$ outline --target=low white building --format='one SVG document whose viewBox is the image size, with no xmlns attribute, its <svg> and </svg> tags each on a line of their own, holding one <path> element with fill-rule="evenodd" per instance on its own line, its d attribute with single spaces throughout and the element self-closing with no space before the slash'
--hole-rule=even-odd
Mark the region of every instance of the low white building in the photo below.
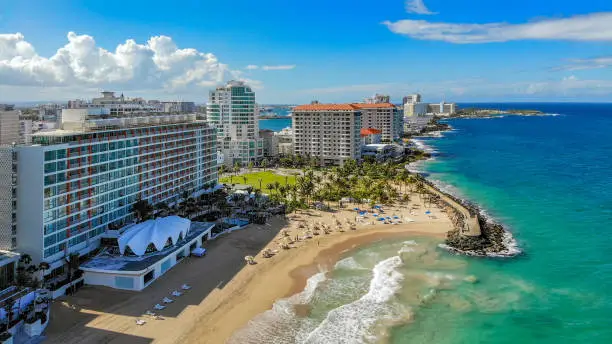
<svg viewBox="0 0 612 344">
<path fill-rule="evenodd" d="M 410 116 L 404 118 L 404 132 L 409 134 L 413 134 L 418 133 L 428 125 L 432 120 L 434 116 L 432 115 L 421 115 L 419 116 Z"/>
<path fill-rule="evenodd" d="M 175 216 L 169 216 L 136 224 L 124 230 L 122 235 L 115 231 L 109 231 L 105 236 L 108 242 L 117 242 L 111 245 L 99 255 L 80 266 L 84 273 L 85 283 L 92 285 L 102 285 L 117 289 L 140 291 L 144 289 L 178 263 L 190 255 L 193 250 L 201 247 L 203 242 L 210 238 L 214 223 L 199 223 Z"/>
<path fill-rule="evenodd" d="M 363 146 L 362 147 L 362 158 L 370 157 L 378 161 L 382 161 L 400 156 L 404 150 L 399 145 L 389 144 L 368 144 Z"/>
</svg>

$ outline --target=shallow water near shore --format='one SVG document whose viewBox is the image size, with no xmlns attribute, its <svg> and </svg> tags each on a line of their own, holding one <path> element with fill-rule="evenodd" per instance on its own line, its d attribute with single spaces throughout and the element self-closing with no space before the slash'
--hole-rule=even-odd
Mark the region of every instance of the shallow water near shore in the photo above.
<svg viewBox="0 0 612 344">
<path fill-rule="evenodd" d="M 377 241 L 346 253 L 334 266 L 311 277 L 302 293 L 276 302 L 272 310 L 258 316 L 244 329 L 236 333 L 231 342 L 240 343 L 504 343 L 612 343 L 610 319 L 612 312 L 612 144 L 612 104 L 511 104 L 506 107 L 533 109 L 560 115 L 528 117 L 508 116 L 494 120 L 486 119 L 454 120 L 448 122 L 456 129 L 438 138 L 423 139 L 422 143 L 437 151 L 437 156 L 419 167 L 448 191 L 478 204 L 490 216 L 510 229 L 524 254 L 511 258 L 478 258 L 453 255 L 438 247 L 439 239 L 423 237 Z M 487 107 L 503 108 L 503 104 L 495 104 Z"/>
<path fill-rule="evenodd" d="M 443 138 L 425 139 L 421 141 L 439 153 L 436 157 L 418 167 L 448 190 L 480 205 L 487 214 L 510 229 L 525 254 L 512 259 L 482 259 L 466 258 L 467 272 L 480 278 L 485 307 L 471 308 L 461 311 L 440 304 L 417 311 L 414 323 L 394 328 L 390 343 L 462 343 L 466 342 L 507 343 L 571 343 L 575 342 L 604 343 L 612 342 L 609 316 L 612 312 L 612 250 L 612 141 L 612 104 L 525 104 L 523 108 L 534 108 L 557 116 L 520 117 L 511 115 L 497 120 L 479 119 L 448 121 L 455 130 L 444 134 Z M 515 109 L 520 103 L 506 106 Z M 456 297 L 465 292 L 459 289 Z"/>
</svg>

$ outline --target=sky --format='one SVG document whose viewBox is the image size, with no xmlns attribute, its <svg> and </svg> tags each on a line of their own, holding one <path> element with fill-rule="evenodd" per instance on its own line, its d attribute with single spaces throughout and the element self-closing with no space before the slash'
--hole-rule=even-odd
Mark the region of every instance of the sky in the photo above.
<svg viewBox="0 0 612 344">
<path fill-rule="evenodd" d="M 323 102 L 343 102 L 358 101 L 375 93 L 389 94 L 396 103 L 406 94 L 421 92 L 425 101 L 483 102 L 494 101 L 612 101 L 612 0 L 523 0 L 501 1 L 479 0 L 325 0 L 291 1 L 283 0 L 177 1 L 78 1 L 0 0 L 0 102 L 53 101 L 96 97 L 102 89 L 123 92 L 126 96 L 165 100 L 182 100 L 205 104 L 210 89 L 231 79 L 244 80 L 254 88 L 258 103 L 301 104 L 316 100 Z"/>
</svg>

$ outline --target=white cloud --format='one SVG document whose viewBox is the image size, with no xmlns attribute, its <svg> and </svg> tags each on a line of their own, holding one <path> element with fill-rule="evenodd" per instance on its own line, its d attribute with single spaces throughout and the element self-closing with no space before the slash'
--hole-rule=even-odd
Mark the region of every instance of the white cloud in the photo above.
<svg viewBox="0 0 612 344">
<path fill-rule="evenodd" d="M 257 65 L 247 65 L 245 68 L 245 69 L 250 70 L 255 70 L 259 68 Z"/>
<path fill-rule="evenodd" d="M 262 70 L 268 71 L 273 70 L 291 70 L 295 68 L 297 66 L 295 65 L 276 65 L 274 66 L 262 66 Z"/>
<path fill-rule="evenodd" d="M 428 9 L 424 3 L 423 0 L 406 0 L 405 4 L 405 8 L 408 13 L 412 13 L 424 15 L 432 15 L 437 14 L 437 12 L 433 12 Z"/>
<path fill-rule="evenodd" d="M 555 40 L 578 41 L 612 41 L 612 12 L 602 12 L 563 18 L 542 19 L 520 24 L 498 23 L 475 24 L 467 23 L 439 23 L 422 20 L 402 20 L 395 22 L 385 21 L 384 23 L 392 32 L 421 40 L 434 40 L 460 44 L 501 42 L 521 40 Z"/>
<path fill-rule="evenodd" d="M 323 101 L 338 101 L 338 98 L 353 101 L 361 99 L 365 96 L 378 92 L 391 95 L 393 101 L 399 102 L 404 95 L 417 92 L 422 94 L 425 102 L 436 102 L 444 99 L 448 101 L 463 101 L 494 100 L 507 101 L 553 100 L 562 100 L 609 99 L 609 95 L 612 91 L 612 80 L 580 79 L 573 75 L 558 79 L 540 80 L 530 80 L 511 82 L 501 82 L 479 78 L 411 83 L 391 83 L 347 85 L 296 91 L 300 94 Z"/>
<path fill-rule="evenodd" d="M 605 56 L 603 57 L 592 58 L 586 59 L 572 59 L 568 60 L 569 64 L 553 69 L 556 70 L 574 71 L 578 70 L 599 69 L 612 67 L 612 56 Z"/>
<path fill-rule="evenodd" d="M 144 44 L 139 44 L 130 38 L 117 46 L 114 51 L 109 51 L 96 45 L 94 38 L 88 35 L 79 35 L 71 32 L 67 35 L 68 43 L 57 50 L 52 57 L 44 57 L 37 54 L 34 47 L 20 34 L 0 34 L 0 85 L 51 87 L 111 88 L 130 89 L 162 89 L 167 92 L 172 92 L 196 88 L 208 88 L 231 78 L 239 77 L 241 72 L 231 70 L 211 53 L 204 53 L 192 48 L 179 49 L 170 36 L 153 36 Z"/>
</svg>

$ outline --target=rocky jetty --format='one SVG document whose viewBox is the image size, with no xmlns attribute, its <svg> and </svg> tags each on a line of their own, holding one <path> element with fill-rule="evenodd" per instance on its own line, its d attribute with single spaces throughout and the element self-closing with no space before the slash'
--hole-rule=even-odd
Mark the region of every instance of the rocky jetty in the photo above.
<svg viewBox="0 0 612 344">
<path fill-rule="evenodd" d="M 445 248 L 452 252 L 474 256 L 511 256 L 516 255 L 519 251 L 513 249 L 510 234 L 499 224 L 494 222 L 486 217 L 477 206 L 442 191 L 434 184 L 422 177 L 418 178 L 440 194 L 452 200 L 455 204 L 451 204 L 435 194 L 430 201 L 436 204 L 442 209 L 444 209 L 453 223 L 454 229 L 448 232 L 445 244 Z M 475 216 L 480 228 L 480 235 L 470 235 L 466 229 L 466 223 L 472 218 L 472 223 Z M 469 218 L 459 209 L 456 207 L 462 207 L 466 209 L 469 214 Z"/>
</svg>

